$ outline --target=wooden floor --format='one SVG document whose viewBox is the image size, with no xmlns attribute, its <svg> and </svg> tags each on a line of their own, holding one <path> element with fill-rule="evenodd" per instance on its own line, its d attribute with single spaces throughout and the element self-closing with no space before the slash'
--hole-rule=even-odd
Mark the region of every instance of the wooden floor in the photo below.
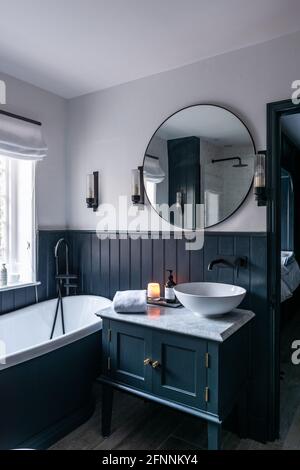
<svg viewBox="0 0 300 470">
<path fill-rule="evenodd" d="M 112 424 L 112 435 L 107 439 L 102 438 L 100 429 L 101 409 L 100 411 L 101 391 L 98 386 L 95 390 L 98 401 L 95 413 L 91 419 L 51 447 L 56 450 L 90 449 L 99 450 L 154 450 L 158 449 L 169 450 L 194 450 L 207 448 L 206 425 L 204 421 L 182 414 L 170 409 L 121 393 L 115 393 Z M 289 325 L 283 336 L 282 357 L 282 369 L 285 375 L 281 385 L 281 436 L 278 441 L 264 445 L 248 439 L 242 440 L 230 432 L 224 431 L 222 441 L 223 449 L 239 450 L 246 449 L 275 449 L 300 449 L 300 366 L 292 365 L 290 359 L 291 351 L 290 347 L 292 339 L 300 339 L 300 314 Z"/>
</svg>

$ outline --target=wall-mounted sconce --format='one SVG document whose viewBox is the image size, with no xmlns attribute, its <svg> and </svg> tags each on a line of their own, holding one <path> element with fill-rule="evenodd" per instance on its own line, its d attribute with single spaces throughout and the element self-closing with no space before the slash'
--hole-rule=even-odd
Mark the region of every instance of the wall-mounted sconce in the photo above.
<svg viewBox="0 0 300 470">
<path fill-rule="evenodd" d="M 254 193 L 256 202 L 258 206 L 266 206 L 267 202 L 266 185 L 266 151 L 262 151 L 255 155 L 254 178 Z"/>
<path fill-rule="evenodd" d="M 143 172 L 143 168 L 144 167 L 140 166 L 136 169 L 132 170 L 132 196 L 131 198 L 134 205 L 144 204 L 144 193 Z"/>
<path fill-rule="evenodd" d="M 98 197 L 99 189 L 99 173 L 100 172 L 96 171 L 91 174 L 87 174 L 86 203 L 88 208 L 92 208 L 94 212 L 98 210 L 97 209 L 99 205 L 99 195 Z"/>
</svg>

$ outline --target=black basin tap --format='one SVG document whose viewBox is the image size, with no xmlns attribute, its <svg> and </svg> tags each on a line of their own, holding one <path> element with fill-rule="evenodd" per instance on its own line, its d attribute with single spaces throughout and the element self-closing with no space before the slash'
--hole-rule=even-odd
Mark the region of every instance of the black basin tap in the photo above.
<svg viewBox="0 0 300 470">
<path fill-rule="evenodd" d="M 240 267 L 245 268 L 247 265 L 247 257 L 228 257 L 226 258 L 219 258 L 214 260 L 210 262 L 208 266 L 208 270 L 211 271 L 213 270 L 213 267 L 217 265 L 230 267 L 236 270 L 236 275 L 238 278 L 239 272 Z"/>
<path fill-rule="evenodd" d="M 209 263 L 208 268 L 209 271 L 212 271 L 214 266 L 217 265 L 223 265 L 230 267 L 235 268 L 235 264 L 228 260 L 221 258 L 213 260 Z"/>
</svg>

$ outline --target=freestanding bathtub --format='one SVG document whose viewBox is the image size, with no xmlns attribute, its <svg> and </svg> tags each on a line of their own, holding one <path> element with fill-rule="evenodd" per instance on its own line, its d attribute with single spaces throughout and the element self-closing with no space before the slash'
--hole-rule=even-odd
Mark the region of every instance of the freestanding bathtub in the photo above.
<svg viewBox="0 0 300 470">
<path fill-rule="evenodd" d="M 19 447 L 46 448 L 85 420 L 92 414 L 95 405 L 92 396 L 92 383 L 101 370 L 101 335 L 102 321 L 94 314 L 111 303 L 107 298 L 83 295 L 63 298 L 65 326 L 66 334 L 62 335 L 62 326 L 60 312 L 58 316 L 53 339 L 49 340 L 53 322 L 57 300 L 45 301 L 2 316 L 0 316 L 0 449 L 9 449 Z"/>
</svg>

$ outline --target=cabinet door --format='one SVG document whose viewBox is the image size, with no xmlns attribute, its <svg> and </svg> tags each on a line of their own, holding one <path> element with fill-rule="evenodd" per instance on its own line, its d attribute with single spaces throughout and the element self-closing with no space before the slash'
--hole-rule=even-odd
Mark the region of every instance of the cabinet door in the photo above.
<svg viewBox="0 0 300 470">
<path fill-rule="evenodd" d="M 153 332 L 153 361 L 159 361 L 159 366 L 153 369 L 153 393 L 170 400 L 200 409 L 206 410 L 205 394 L 206 380 L 205 354 L 206 352 L 206 341 L 185 336 L 165 333 Z"/>
<path fill-rule="evenodd" d="M 110 376 L 115 380 L 142 390 L 150 391 L 151 387 L 151 379 L 152 369 L 150 364 L 144 366 L 144 360 L 151 357 L 151 330 L 149 329 L 121 322 L 112 321 L 110 326 L 111 330 L 111 347 L 110 351 L 111 367 Z"/>
</svg>

